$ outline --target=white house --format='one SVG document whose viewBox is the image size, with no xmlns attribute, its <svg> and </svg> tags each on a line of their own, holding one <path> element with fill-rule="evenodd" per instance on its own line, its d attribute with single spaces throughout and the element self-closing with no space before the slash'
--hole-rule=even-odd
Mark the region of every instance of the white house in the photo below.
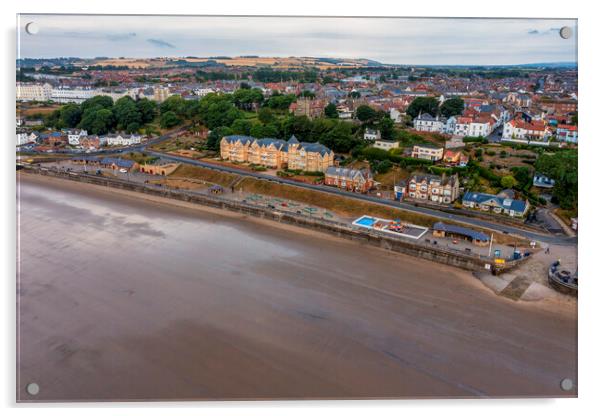
<svg viewBox="0 0 602 416">
<path fill-rule="evenodd" d="M 399 142 L 395 141 L 383 140 L 376 140 L 374 143 L 374 147 L 377 148 L 388 151 L 389 150 L 395 148 L 399 148 Z"/>
<path fill-rule="evenodd" d="M 125 134 L 110 134 L 106 136 L 106 142 L 108 146 L 128 146 L 141 143 L 142 136 L 133 134 L 129 135 Z"/>
<path fill-rule="evenodd" d="M 17 133 L 16 136 L 17 141 L 17 145 L 21 145 L 29 143 L 35 142 L 35 140 L 30 134 L 26 133 Z"/>
<path fill-rule="evenodd" d="M 375 130 L 367 128 L 364 133 L 364 137 L 363 135 L 364 140 L 369 141 L 373 141 L 380 140 L 381 138 L 381 134 L 379 130 Z"/>
<path fill-rule="evenodd" d="M 394 122 L 395 123 L 401 123 L 402 121 L 402 114 L 399 110 L 395 108 L 391 108 L 390 111 L 390 117 Z"/>
<path fill-rule="evenodd" d="M 502 137 L 502 141 L 511 141 L 533 143 L 531 142 L 540 143 L 546 143 L 551 133 L 545 121 L 541 120 L 533 120 L 530 122 L 520 119 L 514 119 L 504 124 L 504 127 Z"/>
<path fill-rule="evenodd" d="M 47 83 L 42 84 L 38 83 L 17 83 L 16 88 L 16 97 L 17 101 L 48 101 L 51 99 L 52 91 L 52 86 Z"/>
<path fill-rule="evenodd" d="M 72 130 L 63 130 L 63 132 L 67 135 L 68 139 L 68 143 L 73 146 L 77 146 L 80 145 L 80 139 L 88 135 L 87 130 L 74 129 Z"/>
<path fill-rule="evenodd" d="M 413 120 L 414 129 L 418 131 L 443 133 L 444 131 L 445 133 L 447 120 L 444 118 L 438 116 L 434 117 L 427 113 L 421 113 Z"/>
</svg>

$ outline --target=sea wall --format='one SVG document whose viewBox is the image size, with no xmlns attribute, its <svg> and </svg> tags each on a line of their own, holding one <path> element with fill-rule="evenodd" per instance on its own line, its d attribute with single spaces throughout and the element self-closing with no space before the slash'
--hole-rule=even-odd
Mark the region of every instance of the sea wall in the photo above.
<svg viewBox="0 0 602 416">
<path fill-rule="evenodd" d="M 148 185 L 116 179 L 80 173 L 59 171 L 32 165 L 25 165 L 23 171 L 48 176 L 146 194 L 220 209 L 322 232 L 388 250 L 413 256 L 472 271 L 482 271 L 488 269 L 497 274 L 515 267 L 525 259 L 507 261 L 503 264 L 494 264 L 490 258 L 480 256 L 442 248 L 423 242 L 411 241 L 400 237 L 385 235 L 376 231 L 356 227 L 350 224 L 320 219 L 310 218 L 306 216 L 260 207 L 214 195 L 206 195 L 152 185 Z"/>
</svg>

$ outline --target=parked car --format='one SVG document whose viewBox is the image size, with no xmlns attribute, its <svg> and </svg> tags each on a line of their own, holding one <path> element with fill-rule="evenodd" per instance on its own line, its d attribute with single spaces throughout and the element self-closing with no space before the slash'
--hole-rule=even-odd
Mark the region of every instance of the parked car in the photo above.
<svg viewBox="0 0 602 416">
<path fill-rule="evenodd" d="M 123 173 L 127 173 L 128 172 L 125 168 L 121 168 L 120 170 L 119 168 L 119 172 Z"/>
</svg>

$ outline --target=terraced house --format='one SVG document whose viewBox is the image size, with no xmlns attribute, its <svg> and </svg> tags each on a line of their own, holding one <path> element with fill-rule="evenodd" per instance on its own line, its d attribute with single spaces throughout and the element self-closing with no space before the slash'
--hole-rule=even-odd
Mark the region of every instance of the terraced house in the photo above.
<svg viewBox="0 0 602 416">
<path fill-rule="evenodd" d="M 415 174 L 407 182 L 407 192 L 405 193 L 410 199 L 422 200 L 437 203 L 443 203 L 447 204 L 451 203 L 459 197 L 459 179 L 457 174 L 449 176 L 445 175 Z"/>
<path fill-rule="evenodd" d="M 374 186 L 374 182 L 372 174 L 369 169 L 353 169 L 330 166 L 325 173 L 325 184 L 350 191 L 366 193 L 368 191 Z"/>
<path fill-rule="evenodd" d="M 289 169 L 306 171 L 325 172 L 329 166 L 334 165 L 334 152 L 328 148 L 318 143 L 299 142 L 294 135 L 287 141 L 279 139 L 269 138 L 256 139 L 248 136 L 233 135 L 223 137 L 220 143 L 220 154 L 222 159 L 238 162 L 245 162 L 276 169 Z"/>
</svg>

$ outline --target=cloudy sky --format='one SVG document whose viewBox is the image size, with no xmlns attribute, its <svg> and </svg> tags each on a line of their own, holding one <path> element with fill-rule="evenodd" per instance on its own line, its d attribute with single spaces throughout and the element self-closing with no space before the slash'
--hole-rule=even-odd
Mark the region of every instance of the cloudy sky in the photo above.
<svg viewBox="0 0 602 416">
<path fill-rule="evenodd" d="M 510 19 L 452 19 L 383 18 L 313 18 L 130 16 L 21 15 L 19 24 L 20 56 L 32 58 L 70 56 L 88 58 L 99 56 L 120 57 L 199 56 L 235 56 L 239 55 L 365 58 L 392 64 L 514 64 L 546 62 L 576 62 L 576 39 L 563 40 L 558 34 L 559 27 L 570 26 L 576 34 L 576 20 Z M 35 35 L 28 35 L 24 29 L 28 22 L 35 22 L 40 31 Z"/>
</svg>

